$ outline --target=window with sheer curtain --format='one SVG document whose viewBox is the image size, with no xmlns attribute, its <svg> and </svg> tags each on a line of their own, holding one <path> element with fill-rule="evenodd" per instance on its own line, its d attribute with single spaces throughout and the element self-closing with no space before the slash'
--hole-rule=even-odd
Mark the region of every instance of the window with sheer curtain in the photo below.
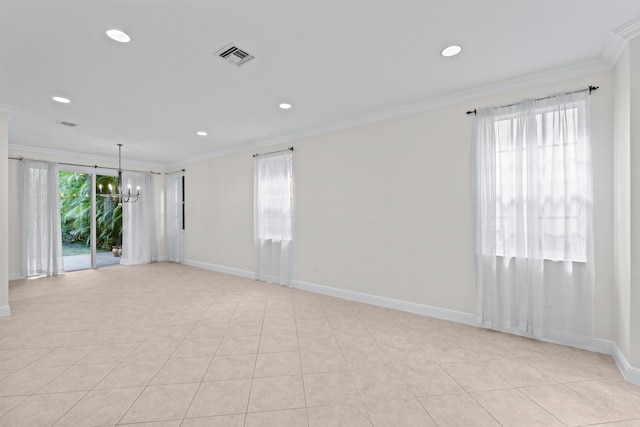
<svg viewBox="0 0 640 427">
<path fill-rule="evenodd" d="M 59 202 L 60 198 L 59 185 L 59 169 L 57 163 L 23 159 L 21 163 L 21 216 L 22 267 L 24 276 L 45 275 L 49 276 L 61 274 L 63 270 L 62 245 Z"/>
<path fill-rule="evenodd" d="M 255 162 L 254 193 L 254 224 L 256 263 L 256 279 L 282 284 L 289 284 L 291 276 L 292 242 L 292 214 L 293 192 L 292 159 L 291 151 L 257 156 Z"/>
<path fill-rule="evenodd" d="M 586 205 L 586 188 L 582 179 L 586 172 L 587 163 L 584 136 L 579 133 L 580 121 L 584 119 L 585 102 L 573 102 L 560 109 L 554 109 L 547 107 L 533 108 L 530 124 L 520 119 L 519 115 L 509 113 L 495 118 L 493 123 L 495 136 L 496 206 L 496 254 L 503 256 L 538 256 L 544 259 L 559 260 L 586 261 L 587 236 Z M 529 238 L 538 249 L 537 254 L 530 253 Z M 518 233 L 521 224 L 522 246 L 519 252 Z M 522 221 L 517 220 L 520 214 Z"/>
<path fill-rule="evenodd" d="M 167 248 L 168 260 L 179 263 L 183 261 L 183 245 L 184 223 L 184 171 L 178 171 L 167 175 L 166 201 L 167 203 Z"/>
<path fill-rule="evenodd" d="M 474 130 L 474 168 L 476 258 L 478 293 L 477 315 L 479 323 L 491 328 L 569 343 L 590 343 L 593 338 L 593 283 L 592 176 L 589 125 L 589 91 L 578 91 L 573 93 L 555 95 L 536 100 L 528 100 L 509 106 L 478 110 Z"/>
</svg>

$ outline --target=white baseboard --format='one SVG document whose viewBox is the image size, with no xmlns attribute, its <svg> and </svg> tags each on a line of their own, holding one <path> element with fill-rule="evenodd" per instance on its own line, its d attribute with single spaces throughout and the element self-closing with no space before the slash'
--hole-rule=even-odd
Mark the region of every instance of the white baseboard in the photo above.
<svg viewBox="0 0 640 427">
<path fill-rule="evenodd" d="M 640 369 L 632 366 L 631 365 L 616 343 L 612 343 L 612 352 L 611 354 L 619 369 L 626 380 L 631 383 L 639 387 L 640 387 Z"/>
<path fill-rule="evenodd" d="M 168 256 L 159 256 L 157 260 L 157 262 L 161 262 L 168 261 Z"/>
<path fill-rule="evenodd" d="M 352 291 L 320 285 L 301 281 L 291 281 L 294 288 L 316 293 L 378 306 L 390 308 L 421 315 L 471 325 L 477 326 L 474 315 L 467 313 L 425 305 L 384 297 Z"/>
<path fill-rule="evenodd" d="M 11 315 L 11 313 L 10 306 L 8 305 L 4 306 L 0 306 L 0 317 L 7 317 Z"/>
<path fill-rule="evenodd" d="M 255 272 L 241 269 L 213 264 L 192 260 L 185 259 L 182 263 L 183 264 L 204 269 L 223 273 L 253 279 L 255 278 Z"/>
<path fill-rule="evenodd" d="M 10 273 L 8 277 L 9 282 L 10 281 L 15 280 L 20 280 L 26 278 L 26 276 L 21 273 Z"/>
</svg>

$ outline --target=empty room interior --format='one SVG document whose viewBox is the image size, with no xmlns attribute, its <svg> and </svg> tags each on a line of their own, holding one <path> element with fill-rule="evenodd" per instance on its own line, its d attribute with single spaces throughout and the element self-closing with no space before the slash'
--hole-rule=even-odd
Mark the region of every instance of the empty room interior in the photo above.
<svg viewBox="0 0 640 427">
<path fill-rule="evenodd" d="M 0 0 L 0 426 L 143 427 L 280 426 L 595 426 L 640 427 L 640 0 L 329 1 L 83 1 Z"/>
</svg>

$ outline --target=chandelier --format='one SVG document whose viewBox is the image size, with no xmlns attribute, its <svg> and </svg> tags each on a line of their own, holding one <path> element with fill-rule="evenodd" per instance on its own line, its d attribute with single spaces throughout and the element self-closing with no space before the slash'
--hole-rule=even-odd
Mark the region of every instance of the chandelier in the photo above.
<svg viewBox="0 0 640 427">
<path fill-rule="evenodd" d="M 113 203 L 117 203 L 120 207 L 124 203 L 132 203 L 138 201 L 140 194 L 140 186 L 137 187 L 137 192 L 132 194 L 130 184 L 127 188 L 127 193 L 122 192 L 122 178 L 121 157 L 121 150 L 122 144 L 117 144 L 119 148 L 119 159 L 118 174 L 116 188 L 113 188 L 112 184 L 108 184 L 108 193 L 103 193 L 103 189 L 101 183 L 99 186 L 99 191 L 98 195 L 106 199 L 110 199 Z"/>
</svg>

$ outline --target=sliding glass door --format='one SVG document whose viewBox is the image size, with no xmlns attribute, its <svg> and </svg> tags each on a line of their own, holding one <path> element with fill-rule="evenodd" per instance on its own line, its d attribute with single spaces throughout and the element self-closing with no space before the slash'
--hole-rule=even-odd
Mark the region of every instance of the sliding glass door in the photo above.
<svg viewBox="0 0 640 427">
<path fill-rule="evenodd" d="M 115 185 L 116 177 L 112 176 L 70 170 L 60 171 L 60 213 L 62 236 L 64 271 L 70 271 L 100 267 L 115 264 L 119 264 L 120 248 L 122 237 L 122 208 L 109 199 L 105 199 L 97 195 L 98 185 L 108 189 L 108 184 Z"/>
</svg>

